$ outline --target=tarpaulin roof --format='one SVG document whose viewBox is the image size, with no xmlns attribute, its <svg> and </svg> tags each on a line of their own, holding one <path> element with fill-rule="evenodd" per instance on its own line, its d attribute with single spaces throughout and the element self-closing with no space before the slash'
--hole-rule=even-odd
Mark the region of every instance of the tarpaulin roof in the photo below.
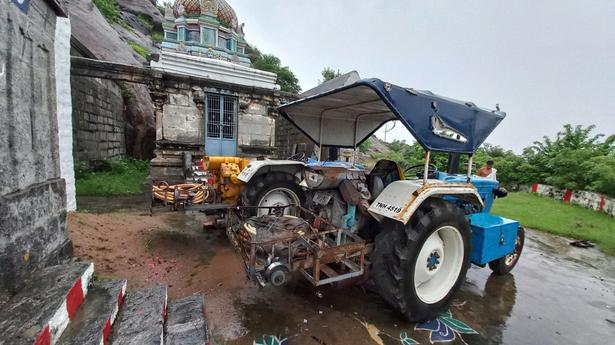
<svg viewBox="0 0 615 345">
<path fill-rule="evenodd" d="M 399 120 L 426 150 L 459 153 L 473 153 L 484 141 L 506 115 L 504 112 L 482 109 L 470 102 L 464 102 L 440 96 L 430 92 L 405 88 L 390 84 L 377 79 L 363 79 L 352 84 L 319 94 L 307 97 L 281 106 L 278 111 L 318 145 L 340 147 L 353 147 L 358 145 L 370 136 L 385 123 L 392 120 Z"/>
</svg>

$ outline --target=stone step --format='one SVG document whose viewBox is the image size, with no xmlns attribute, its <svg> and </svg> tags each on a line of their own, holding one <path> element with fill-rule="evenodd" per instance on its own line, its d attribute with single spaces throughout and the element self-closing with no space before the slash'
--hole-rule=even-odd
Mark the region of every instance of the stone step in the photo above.
<svg viewBox="0 0 615 345">
<path fill-rule="evenodd" d="M 142 289 L 129 292 L 126 297 L 125 303 L 119 315 L 115 325 L 109 342 L 114 345 L 139 345 L 144 344 L 159 345 L 163 345 L 163 333 L 164 323 L 166 316 L 167 290 L 167 286 L 161 286 L 157 287 Z"/>
<path fill-rule="evenodd" d="M 93 345 L 106 344 L 113 325 L 123 301 L 126 290 L 127 280 L 106 280 L 93 283 L 89 293 L 81 308 L 77 312 L 73 320 L 66 329 L 59 340 L 57 344 L 66 345 Z"/>
<path fill-rule="evenodd" d="M 24 279 L 22 290 L 5 302 L 0 312 L 0 344 L 6 345 L 35 344 L 55 344 L 67 326 L 74 318 L 88 291 L 88 286 L 94 271 L 94 263 L 84 262 L 71 263 L 48 267 L 34 272 Z"/>
<path fill-rule="evenodd" d="M 165 327 L 165 344 L 170 345 L 200 345 L 209 344 L 208 330 L 204 315 L 204 301 L 202 295 L 194 295 L 188 297 L 170 302 L 167 311 L 167 319 Z"/>
</svg>

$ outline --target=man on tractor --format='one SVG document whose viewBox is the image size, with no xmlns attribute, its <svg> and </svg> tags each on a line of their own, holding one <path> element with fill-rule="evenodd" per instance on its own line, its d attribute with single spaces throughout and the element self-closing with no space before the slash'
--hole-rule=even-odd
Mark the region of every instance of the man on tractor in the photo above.
<svg viewBox="0 0 615 345">
<path fill-rule="evenodd" d="M 497 171 L 493 166 L 494 166 L 494 161 L 492 160 L 488 160 L 485 165 L 478 170 L 477 174 L 478 176 L 493 180 L 497 180 L 497 179 L 496 175 Z"/>
</svg>

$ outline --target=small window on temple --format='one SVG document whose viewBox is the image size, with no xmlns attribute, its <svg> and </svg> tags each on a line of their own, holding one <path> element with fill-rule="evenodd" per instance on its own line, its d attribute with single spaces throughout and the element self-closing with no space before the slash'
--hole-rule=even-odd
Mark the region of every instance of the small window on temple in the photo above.
<svg viewBox="0 0 615 345">
<path fill-rule="evenodd" d="M 210 46 L 215 46 L 216 36 L 216 30 L 207 28 L 203 28 L 203 44 Z"/>
<path fill-rule="evenodd" d="M 218 41 L 218 45 L 220 48 L 224 48 L 229 49 L 228 47 L 231 41 L 226 38 L 221 36 L 219 36 Z"/>
<path fill-rule="evenodd" d="M 245 54 L 245 48 L 243 47 L 238 47 L 237 50 L 238 53 L 241 54 Z"/>
<path fill-rule="evenodd" d="M 231 50 L 232 51 L 236 51 L 237 49 L 237 41 L 235 39 L 231 39 L 230 41 L 230 45 L 227 49 Z"/>
<path fill-rule="evenodd" d="M 181 41 L 185 41 L 186 39 L 186 32 L 185 28 L 178 28 L 178 40 Z"/>
<path fill-rule="evenodd" d="M 166 36 L 166 39 L 171 40 L 177 40 L 177 33 L 175 32 L 165 32 Z"/>
<path fill-rule="evenodd" d="M 189 30 L 187 36 L 187 41 L 194 42 L 200 42 L 200 32 L 198 31 L 193 30 Z"/>
</svg>

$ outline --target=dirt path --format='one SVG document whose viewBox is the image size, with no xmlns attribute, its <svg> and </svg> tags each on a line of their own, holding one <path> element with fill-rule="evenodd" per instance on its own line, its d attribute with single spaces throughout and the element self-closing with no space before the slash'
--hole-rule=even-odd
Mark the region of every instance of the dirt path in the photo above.
<svg viewBox="0 0 615 345">
<path fill-rule="evenodd" d="M 288 337 L 291 344 L 321 345 L 376 344 L 360 321 L 368 321 L 380 330 L 383 344 L 400 344 L 399 336 L 402 331 L 423 344 L 429 343 L 429 332 L 417 330 L 399 317 L 374 293 L 360 286 L 314 288 L 301 279 L 296 279 L 286 287 L 261 289 L 247 281 L 242 265 L 227 241 L 223 231 L 216 230 L 202 231 L 203 216 L 198 213 L 167 213 L 151 216 L 132 211 L 104 214 L 77 213 L 69 215 L 69 234 L 74 243 L 76 256 L 95 262 L 97 275 L 128 278 L 130 288 L 165 284 L 169 286 L 169 298 L 175 299 L 199 292 L 206 295 L 206 312 L 215 343 L 251 345 L 254 339 L 264 335 L 276 335 Z M 489 269 L 470 268 L 466 282 L 456 297 L 451 310 L 454 317 L 472 327 L 478 334 L 462 335 L 468 344 L 608 344 L 615 336 L 615 316 L 615 260 L 594 250 L 584 250 L 568 246 L 566 239 L 530 231 L 522 259 L 512 275 L 501 277 L 490 275 Z M 458 336 L 452 343 L 462 344 Z"/>
<path fill-rule="evenodd" d="M 169 286 L 169 299 L 181 298 L 194 293 L 204 293 L 206 297 L 206 314 L 217 343 L 252 344 L 253 339 L 264 334 L 288 334 L 295 331 L 293 337 L 314 339 L 310 333 L 311 327 L 323 328 L 317 333 L 331 333 L 324 339 L 336 339 L 332 344 L 341 343 L 341 336 L 358 344 L 363 341 L 362 326 L 358 323 L 351 323 L 351 327 L 344 332 L 326 329 L 328 323 L 334 324 L 341 315 L 339 310 L 332 310 L 333 303 L 318 301 L 313 288 L 301 280 L 283 289 L 263 290 L 247 280 L 242 264 L 228 243 L 223 230 L 202 231 L 202 214 L 163 213 L 151 216 L 134 212 L 120 212 L 107 214 L 77 213 L 69 215 L 69 235 L 74 244 L 75 256 L 95 262 L 97 275 L 104 277 L 125 278 L 129 280 L 129 289 L 164 284 Z M 293 306 L 305 304 L 307 298 L 315 303 L 308 314 L 305 310 L 295 312 Z"/>
</svg>

